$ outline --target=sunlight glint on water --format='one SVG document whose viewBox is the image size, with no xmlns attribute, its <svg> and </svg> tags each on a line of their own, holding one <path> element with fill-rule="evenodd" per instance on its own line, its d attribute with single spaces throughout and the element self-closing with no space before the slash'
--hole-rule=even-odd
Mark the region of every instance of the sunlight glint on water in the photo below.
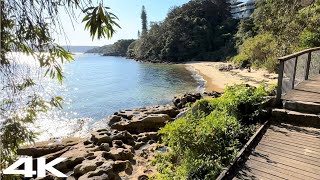
<svg viewBox="0 0 320 180">
<path fill-rule="evenodd" d="M 44 140 L 55 137 L 80 136 L 86 136 L 88 131 L 93 128 L 100 128 L 98 127 L 92 127 L 97 124 L 102 125 L 97 122 L 119 110 L 124 109 L 129 109 L 152 105 L 170 104 L 175 95 L 181 95 L 188 92 L 194 92 L 204 90 L 198 84 L 203 84 L 203 80 L 185 69 L 182 65 L 146 64 L 118 57 L 106 57 L 89 54 L 77 54 L 74 62 L 64 65 L 64 72 L 65 78 L 62 86 L 58 82 L 47 78 L 39 78 L 43 88 L 39 93 L 43 96 L 48 98 L 51 96 L 62 96 L 65 100 L 63 106 L 63 110 L 52 109 L 48 113 L 39 115 L 39 118 L 32 128 L 41 134 L 38 140 Z"/>
</svg>

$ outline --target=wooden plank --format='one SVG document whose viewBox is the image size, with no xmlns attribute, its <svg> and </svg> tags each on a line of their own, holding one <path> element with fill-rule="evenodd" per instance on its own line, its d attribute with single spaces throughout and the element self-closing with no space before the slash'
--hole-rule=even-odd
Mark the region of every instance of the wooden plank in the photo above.
<svg viewBox="0 0 320 180">
<path fill-rule="evenodd" d="M 270 169 L 264 168 L 257 166 L 252 166 L 254 167 L 250 167 L 251 172 L 255 174 L 256 174 L 257 177 L 265 176 L 269 177 L 273 179 L 279 179 L 279 180 L 281 179 L 294 180 L 292 179 L 296 180 L 296 179 L 298 180 L 298 178 L 291 177 L 286 175 L 287 174 L 281 174 L 283 173 Z"/>
<path fill-rule="evenodd" d="M 270 162 L 272 162 L 272 159 L 276 159 L 277 161 L 284 162 L 285 164 L 289 163 L 294 165 L 298 167 L 299 166 L 304 166 L 304 168 L 308 168 L 310 171 L 315 172 L 320 171 L 320 166 L 317 166 L 316 163 L 311 162 L 306 160 L 302 158 L 294 157 L 294 158 L 289 156 L 289 157 L 284 154 L 276 154 L 276 152 L 271 153 L 258 150 L 256 150 L 252 155 L 252 156 L 263 157 L 269 161 Z"/>
<path fill-rule="evenodd" d="M 281 135 L 275 136 L 277 135 L 272 135 L 268 134 L 270 135 L 266 135 L 266 138 L 272 138 L 278 141 L 282 141 L 291 143 L 295 143 L 297 144 L 306 146 L 312 148 L 319 149 L 320 145 L 319 139 L 318 141 L 305 140 L 302 138 L 289 137 Z"/>
<path fill-rule="evenodd" d="M 268 132 L 272 131 L 273 132 L 287 134 L 287 135 L 289 134 L 296 137 L 297 136 L 299 136 L 304 138 L 319 139 L 320 141 L 320 129 L 313 128 L 307 127 L 299 127 L 291 125 L 285 124 L 281 124 L 281 125 L 274 126 L 276 125 L 271 125 L 269 129 L 268 128 Z"/>
<path fill-rule="evenodd" d="M 293 139 L 294 141 L 294 139 L 298 142 L 304 142 L 309 144 L 310 143 L 318 146 L 319 148 L 320 146 L 320 138 L 307 138 L 304 136 L 290 134 L 286 134 L 273 132 L 270 132 L 264 136 L 271 137 L 277 136 L 277 138 L 285 139 L 289 141 Z"/>
<path fill-rule="evenodd" d="M 260 161 L 256 159 L 250 159 L 246 164 L 250 167 L 256 167 L 257 169 L 266 170 L 269 172 L 271 171 L 276 172 L 278 176 L 290 179 L 316 179 L 317 176 L 316 175 L 308 174 L 304 171 L 303 171 L 296 169 L 289 169 L 291 168 L 286 166 L 280 165 L 267 163 Z"/>
<path fill-rule="evenodd" d="M 281 171 L 288 171 L 290 173 L 298 174 L 302 174 L 307 177 L 309 177 L 315 179 L 319 178 L 319 174 L 314 173 L 307 170 L 303 169 L 300 167 L 295 167 L 291 165 L 293 164 L 283 164 L 283 163 L 276 160 L 273 162 L 276 162 L 272 164 L 267 161 L 266 159 L 258 157 L 253 157 L 249 160 L 252 161 L 257 161 L 261 163 L 264 163 L 267 167 L 267 165 L 272 166 L 275 168 L 281 169 Z M 295 175 L 298 177 L 301 175 Z"/>
<path fill-rule="evenodd" d="M 234 178 L 233 179 L 250 180 L 280 180 L 283 178 L 280 178 L 274 175 L 266 173 L 262 173 L 259 171 L 257 171 L 253 169 L 245 169 L 247 170 L 243 170 L 239 171 L 238 175 Z"/>
<path fill-rule="evenodd" d="M 291 179 L 320 179 L 320 129 L 302 127 L 286 124 L 272 124 L 264 136 L 249 157 L 249 158 L 236 177 L 239 179 Z"/>
<path fill-rule="evenodd" d="M 277 159 L 275 159 L 269 158 L 274 155 L 276 156 L 280 156 L 284 158 L 290 159 L 297 161 L 298 161 L 303 164 L 303 163 L 311 165 L 314 169 L 319 169 L 320 167 L 320 163 L 316 161 L 309 159 L 304 158 L 306 157 L 301 157 L 281 152 L 268 149 L 257 148 L 255 152 L 260 154 L 252 157 L 262 157 L 272 164 L 277 162 Z M 318 174 L 320 177 L 320 172 L 318 171 L 314 171 L 313 173 Z M 308 168 L 301 167 L 301 169 L 308 171 Z M 284 161 L 283 164 L 286 164 Z M 288 165 L 290 165 L 289 163 Z M 311 172 L 310 170 L 309 172 Z"/>
<path fill-rule="evenodd" d="M 311 128 L 305 127 L 307 128 L 299 128 L 287 126 L 279 127 L 273 126 L 268 129 L 268 133 L 267 134 L 271 133 L 272 134 L 277 134 L 281 135 L 282 134 L 288 137 L 292 137 L 293 138 L 298 137 L 307 138 L 310 140 L 320 140 L 320 131 L 315 131 Z M 286 127 L 286 129 L 282 128 L 285 127 Z"/>
<path fill-rule="evenodd" d="M 279 138 L 279 136 L 273 135 L 266 135 L 262 141 L 261 142 L 265 141 L 270 141 L 282 143 L 291 145 L 291 144 L 297 147 L 301 147 L 307 149 L 309 149 L 313 151 L 318 152 L 320 153 L 320 143 L 308 143 L 307 141 L 303 141 L 292 138 Z M 269 142 L 265 142 L 267 143 Z"/>
<path fill-rule="evenodd" d="M 276 151 L 278 151 L 282 153 L 287 153 L 289 154 L 298 156 L 303 157 L 310 160 L 315 161 L 320 163 L 320 160 L 319 155 L 316 155 L 308 153 L 309 154 L 305 153 L 301 152 L 302 151 L 297 151 L 290 149 L 277 146 L 275 146 L 268 144 L 261 144 L 256 148 L 270 149 Z"/>
<path fill-rule="evenodd" d="M 281 98 L 285 100 L 298 101 L 311 102 L 320 103 L 320 75 L 315 77 L 314 77 L 299 84 L 295 89 L 291 90 L 285 95 Z"/>
<path fill-rule="evenodd" d="M 313 128 L 306 127 L 304 128 L 299 128 L 286 125 L 281 125 L 283 126 L 271 126 L 268 130 L 268 135 L 269 133 L 273 134 L 284 135 L 288 137 L 296 138 L 300 137 L 303 138 L 307 138 L 310 140 L 318 140 L 320 143 L 320 131 Z"/>
<path fill-rule="evenodd" d="M 262 144 L 263 145 L 271 145 L 277 147 L 281 147 L 282 149 L 286 149 L 290 150 L 295 151 L 306 154 L 306 155 L 319 156 L 320 158 L 320 153 L 307 149 L 299 147 L 296 147 L 291 145 L 275 142 L 272 141 L 268 142 L 262 142 L 258 145 Z"/>
<path fill-rule="evenodd" d="M 306 166 L 305 168 L 311 169 L 310 170 L 310 172 L 315 172 L 320 171 L 320 167 L 318 162 L 311 161 L 300 157 L 292 156 L 285 154 L 282 153 L 282 154 L 279 153 L 274 151 L 270 151 L 257 149 L 255 152 L 256 153 L 252 156 L 258 157 L 262 157 L 269 161 L 270 163 L 274 162 L 273 159 L 274 158 L 280 158 L 282 159 L 284 164 L 289 163 L 289 162 L 293 164 Z"/>
<path fill-rule="evenodd" d="M 304 151 L 309 152 L 309 151 L 314 153 L 316 154 L 320 154 L 320 148 L 316 148 L 308 146 L 305 144 L 291 143 L 293 142 L 287 142 L 275 139 L 269 139 L 265 138 L 261 140 L 261 143 L 264 144 L 272 143 L 273 144 L 277 144 L 281 146 L 282 145 L 291 147 L 295 147 L 297 149 Z"/>
<path fill-rule="evenodd" d="M 285 95 L 284 95 L 282 99 L 290 101 L 298 101 L 309 102 L 320 103 L 320 95 L 319 93 L 307 92 L 295 89 L 296 90 L 291 90 Z"/>
<path fill-rule="evenodd" d="M 267 174 L 259 173 L 259 176 L 256 172 L 255 175 L 253 172 L 246 170 L 241 170 L 238 175 L 234 178 L 232 179 L 237 180 L 268 180 L 281 179 L 277 177 L 272 175 Z"/>
</svg>

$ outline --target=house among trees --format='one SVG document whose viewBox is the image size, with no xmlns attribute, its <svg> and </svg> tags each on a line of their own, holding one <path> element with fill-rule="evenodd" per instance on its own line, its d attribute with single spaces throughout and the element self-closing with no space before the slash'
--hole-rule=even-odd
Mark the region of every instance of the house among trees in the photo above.
<svg viewBox="0 0 320 180">
<path fill-rule="evenodd" d="M 255 8 L 255 4 L 256 0 L 250 0 L 246 2 L 242 2 L 237 0 L 229 0 L 229 1 L 231 5 L 231 10 L 232 16 L 236 19 L 242 19 L 250 17 L 250 16 L 253 12 Z"/>
</svg>

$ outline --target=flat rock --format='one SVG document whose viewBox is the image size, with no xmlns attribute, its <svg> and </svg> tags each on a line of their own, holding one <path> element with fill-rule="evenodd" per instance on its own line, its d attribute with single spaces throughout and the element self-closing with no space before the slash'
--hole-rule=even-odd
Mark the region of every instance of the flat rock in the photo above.
<svg viewBox="0 0 320 180">
<path fill-rule="evenodd" d="M 18 149 L 17 154 L 19 155 L 32 156 L 33 158 L 37 158 L 45 155 L 54 153 L 75 145 L 85 140 L 82 138 L 67 138 L 60 141 L 52 140 L 36 143 L 34 145 L 30 146 L 26 146 Z"/>
<path fill-rule="evenodd" d="M 122 110 L 118 112 L 115 112 L 114 115 L 109 117 L 109 123 L 110 127 L 111 125 L 124 119 L 131 120 L 135 117 L 139 117 L 146 116 L 152 114 L 166 114 L 172 118 L 175 118 L 176 115 L 179 114 L 180 111 L 174 106 L 169 105 L 166 105 L 162 106 L 148 106 L 146 107 L 129 110 Z"/>
<path fill-rule="evenodd" d="M 112 142 L 115 140 L 121 140 L 123 143 L 131 145 L 134 145 L 134 139 L 130 133 L 124 129 L 123 131 L 114 130 L 102 129 L 100 130 L 99 130 L 92 132 L 90 140 L 93 144 L 101 145 L 106 143 L 112 146 Z"/>
<path fill-rule="evenodd" d="M 114 148 L 116 149 L 111 149 L 109 153 L 110 153 L 110 157 L 114 160 L 124 160 L 122 161 L 128 160 L 132 160 L 133 156 L 133 152 L 132 154 L 131 150 L 122 148 Z"/>
<path fill-rule="evenodd" d="M 160 128 L 165 126 L 166 122 L 174 120 L 168 115 L 166 114 L 151 114 L 145 117 L 135 118 L 134 118 L 131 120 L 123 121 L 116 123 L 111 126 L 112 129 L 115 129 L 121 131 L 126 130 L 130 132 L 131 133 L 153 132 L 158 131 Z"/>
</svg>

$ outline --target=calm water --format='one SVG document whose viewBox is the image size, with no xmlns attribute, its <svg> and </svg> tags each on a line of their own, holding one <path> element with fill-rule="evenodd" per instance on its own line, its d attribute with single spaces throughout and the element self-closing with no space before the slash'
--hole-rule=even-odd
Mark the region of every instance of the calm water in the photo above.
<svg viewBox="0 0 320 180">
<path fill-rule="evenodd" d="M 36 80 L 37 88 L 28 89 L 22 96 L 26 97 L 36 91 L 41 96 L 47 99 L 58 95 L 64 98 L 63 110 L 53 109 L 45 113 L 40 114 L 35 123 L 29 126 L 35 131 L 39 133 L 38 140 L 40 141 L 55 137 L 80 136 L 87 136 L 93 128 L 104 128 L 107 124 L 102 120 L 108 116 L 119 110 L 136 108 L 151 105 L 159 105 L 171 103 L 174 96 L 183 94 L 189 92 L 201 91 L 201 79 L 187 70 L 181 65 L 150 64 L 142 63 L 118 57 L 106 57 L 89 54 L 84 54 L 76 55 L 75 61 L 69 64 L 64 64 L 63 67 L 65 78 L 62 85 L 58 84 L 56 80 L 43 77 L 42 73 L 38 73 L 38 65 L 33 63 L 32 57 L 23 55 L 18 53 L 13 55 L 22 62 L 18 66 L 18 70 Z M 14 79 L 18 82 L 21 77 L 19 76 Z"/>
<path fill-rule="evenodd" d="M 67 102 L 64 106 L 64 112 L 71 112 L 72 118 L 90 118 L 98 120 L 110 115 L 119 110 L 146 106 L 151 105 L 166 104 L 170 103 L 174 96 L 188 92 L 192 92 L 199 91 L 199 83 L 193 75 L 181 65 L 149 64 L 143 63 L 139 63 L 135 61 L 119 57 L 107 57 L 89 54 L 77 55 L 75 61 L 65 66 L 65 74 L 64 87 L 62 93 Z"/>
</svg>

